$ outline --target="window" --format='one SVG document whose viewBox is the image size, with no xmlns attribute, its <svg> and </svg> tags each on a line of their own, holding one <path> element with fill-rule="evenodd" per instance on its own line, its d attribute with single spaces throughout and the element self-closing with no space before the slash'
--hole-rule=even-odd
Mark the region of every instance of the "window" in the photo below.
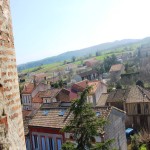
<svg viewBox="0 0 150 150">
<path fill-rule="evenodd" d="M 141 114 L 141 108 L 140 104 L 137 104 L 137 113 L 140 114 Z"/>
<path fill-rule="evenodd" d="M 47 140 L 48 144 L 48 150 L 54 150 L 54 140 L 52 138 L 48 138 Z"/>
<path fill-rule="evenodd" d="M 46 150 L 46 148 L 45 137 L 41 137 L 41 148 L 42 150 Z"/>
<path fill-rule="evenodd" d="M 57 139 L 57 150 L 61 150 L 62 143 L 61 139 Z"/>
<path fill-rule="evenodd" d="M 44 110 L 43 113 L 44 116 L 47 116 L 49 112 L 49 110 Z"/>
<path fill-rule="evenodd" d="M 38 141 L 38 136 L 37 135 L 33 135 L 32 137 L 33 147 L 35 150 L 39 148 Z"/>
<path fill-rule="evenodd" d="M 100 116 L 100 112 L 96 112 L 96 115 L 97 117 Z"/>
<path fill-rule="evenodd" d="M 64 109 L 60 110 L 59 115 L 60 116 L 64 116 L 64 115 L 66 111 L 67 110 Z"/>
</svg>

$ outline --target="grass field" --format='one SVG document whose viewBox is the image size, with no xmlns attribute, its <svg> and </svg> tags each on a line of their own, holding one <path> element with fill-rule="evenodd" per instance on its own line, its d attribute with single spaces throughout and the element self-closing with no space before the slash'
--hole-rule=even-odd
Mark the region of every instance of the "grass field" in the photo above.
<svg viewBox="0 0 150 150">
<path fill-rule="evenodd" d="M 117 56 L 118 55 L 125 53 L 134 52 L 136 49 L 138 45 L 133 45 L 129 47 L 122 46 L 122 47 L 111 50 L 102 51 L 100 56 L 94 57 L 91 58 L 96 58 L 98 60 L 103 61 L 104 59 L 105 58 L 114 54 Z M 44 65 L 37 67 L 24 70 L 21 72 L 24 73 L 32 72 L 39 73 L 44 72 L 49 73 L 53 71 L 53 70 L 62 69 L 66 66 L 62 63 L 64 62 L 57 62 L 59 63 L 55 63 Z M 82 63 L 81 61 L 77 61 L 73 63 L 77 65 L 83 64 Z"/>
</svg>

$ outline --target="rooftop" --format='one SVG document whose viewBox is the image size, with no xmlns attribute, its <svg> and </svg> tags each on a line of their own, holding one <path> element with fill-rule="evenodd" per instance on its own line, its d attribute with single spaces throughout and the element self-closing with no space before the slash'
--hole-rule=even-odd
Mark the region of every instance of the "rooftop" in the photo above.
<svg viewBox="0 0 150 150">
<path fill-rule="evenodd" d="M 131 87 L 131 88 L 127 98 L 126 103 L 130 103 L 143 102 L 150 102 L 150 91 L 147 90 L 139 86 L 135 86 Z"/>
<path fill-rule="evenodd" d="M 56 128 L 60 129 L 63 128 L 72 117 L 72 115 L 67 112 L 69 111 L 65 108 L 55 108 L 51 109 L 40 109 L 36 114 L 30 121 L 29 124 L 29 126 L 47 127 L 52 128 Z M 109 115 L 113 107 L 96 107 L 95 109 L 94 107 L 94 111 L 97 113 L 98 111 L 99 117 L 106 117 L 106 119 Z M 61 111 L 63 111 L 63 114 L 60 115 Z"/>
<path fill-rule="evenodd" d="M 31 94 L 35 87 L 33 83 L 29 83 L 25 85 L 23 90 L 22 93 L 23 94 Z"/>
<path fill-rule="evenodd" d="M 105 106 L 106 102 L 107 99 L 109 94 L 107 93 L 103 93 L 99 99 L 97 103 L 97 106 Z"/>
<path fill-rule="evenodd" d="M 123 66 L 123 64 L 114 64 L 116 65 L 112 65 L 109 72 L 121 71 Z"/>
<path fill-rule="evenodd" d="M 121 89 L 117 89 L 109 93 L 107 100 L 107 102 L 124 102 L 127 98 L 129 91 L 130 90 Z"/>
<path fill-rule="evenodd" d="M 61 89 L 59 93 L 58 93 L 56 97 L 59 101 L 64 102 L 69 102 L 78 98 L 78 94 L 74 92 L 70 89 L 66 89 L 64 88 L 62 89 Z"/>
<path fill-rule="evenodd" d="M 42 96 L 44 92 L 42 91 L 38 92 L 34 97 L 33 96 L 32 103 L 43 103 L 42 97 L 40 96 Z"/>
</svg>

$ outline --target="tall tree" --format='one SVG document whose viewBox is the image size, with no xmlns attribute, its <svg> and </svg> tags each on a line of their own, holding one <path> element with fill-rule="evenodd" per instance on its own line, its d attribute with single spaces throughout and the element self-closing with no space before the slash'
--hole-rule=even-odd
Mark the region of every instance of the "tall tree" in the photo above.
<svg viewBox="0 0 150 150">
<path fill-rule="evenodd" d="M 74 55 L 72 58 L 72 62 L 75 62 L 76 58 Z"/>
<path fill-rule="evenodd" d="M 92 141 L 93 137 L 99 135 L 98 130 L 103 132 L 103 128 L 106 123 L 106 120 L 103 118 L 98 118 L 95 113 L 90 104 L 86 102 L 88 93 L 90 92 L 91 88 L 92 87 L 87 87 L 81 94 L 80 98 L 74 101 L 71 106 L 70 109 L 70 113 L 72 114 L 72 118 L 69 123 L 63 130 L 64 132 L 68 132 L 68 133 L 72 132 L 74 135 L 74 140 L 76 141 L 77 145 L 78 146 L 74 147 L 74 150 L 84 150 L 88 149 L 93 148 Z M 66 142 L 64 146 L 63 144 L 63 150 L 67 150 L 66 148 L 67 144 Z"/>
</svg>

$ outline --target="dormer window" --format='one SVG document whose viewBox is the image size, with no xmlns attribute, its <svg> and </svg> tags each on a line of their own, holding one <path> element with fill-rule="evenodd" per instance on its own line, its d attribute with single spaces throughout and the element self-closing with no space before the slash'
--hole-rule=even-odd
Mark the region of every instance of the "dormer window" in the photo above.
<svg viewBox="0 0 150 150">
<path fill-rule="evenodd" d="M 67 110 L 64 109 L 60 110 L 59 115 L 60 116 L 64 116 L 64 115 L 66 111 Z"/>
</svg>

